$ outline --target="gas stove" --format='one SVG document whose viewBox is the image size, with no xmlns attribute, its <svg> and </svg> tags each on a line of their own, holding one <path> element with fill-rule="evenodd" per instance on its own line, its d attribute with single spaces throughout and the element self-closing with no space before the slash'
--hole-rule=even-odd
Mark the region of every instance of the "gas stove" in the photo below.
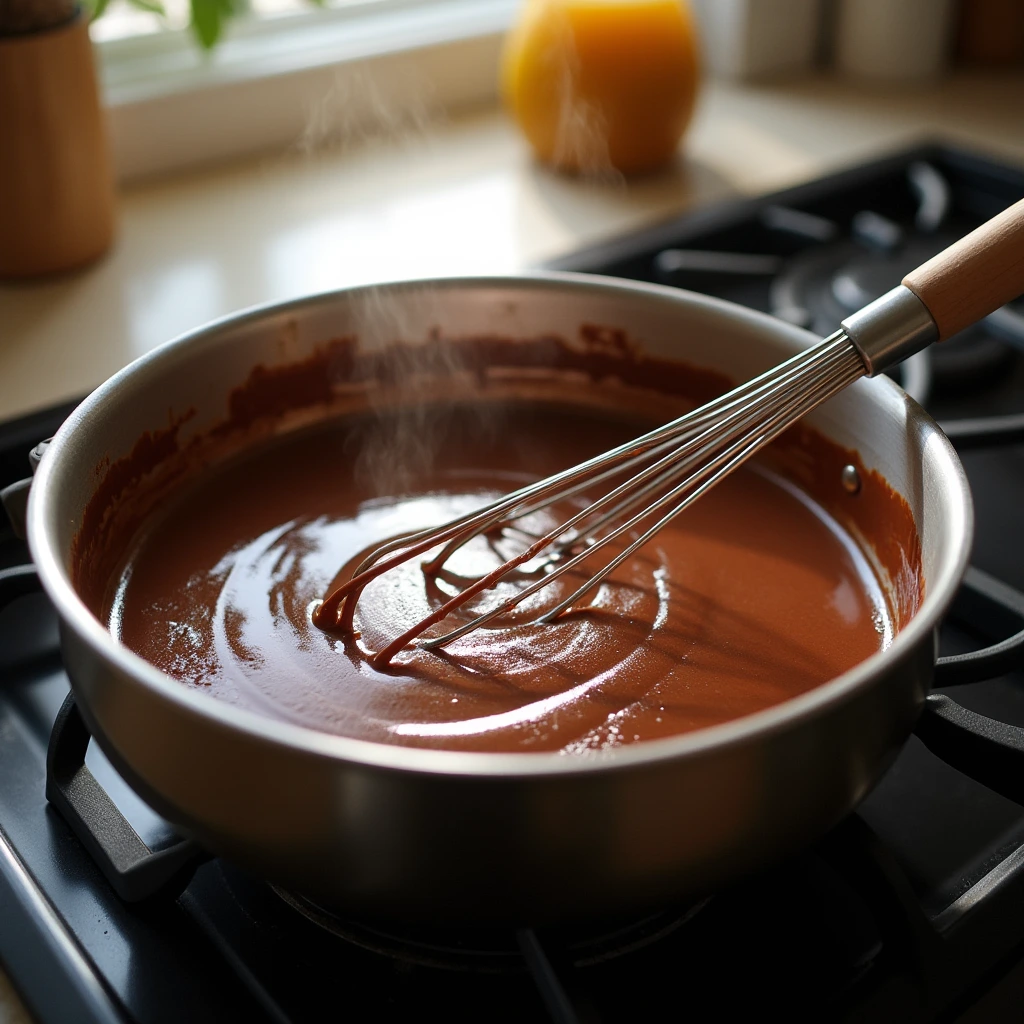
<svg viewBox="0 0 1024 1024">
<path fill-rule="evenodd" d="M 976 501 L 978 526 L 972 567 L 941 632 L 936 688 L 917 731 L 880 784 L 854 814 L 802 854 L 701 900 L 626 919 L 513 930 L 472 930 L 347 919 L 182 842 L 127 786 L 85 734 L 61 666 L 55 615 L 38 588 L 24 544 L 0 529 L 0 960 L 41 1022 L 318 1021 L 334 1014 L 385 1020 L 432 1012 L 455 1019 L 598 1021 L 660 1019 L 670 1006 L 696 1020 L 754 1014 L 825 1020 L 1020 1020 L 1024 1008 L 1024 546 L 1019 509 L 1024 507 L 1024 302 L 1002 308 L 977 327 L 897 368 L 901 383 L 939 419 L 962 454 Z M 927 146 L 777 194 L 700 211 L 557 261 L 556 267 L 665 283 L 728 298 L 826 334 L 848 313 L 891 288 L 909 268 L 1024 194 L 1024 171 L 939 146 Z M 72 405 L 0 425 L 0 487 L 24 476 L 27 452 L 56 430 Z"/>
</svg>

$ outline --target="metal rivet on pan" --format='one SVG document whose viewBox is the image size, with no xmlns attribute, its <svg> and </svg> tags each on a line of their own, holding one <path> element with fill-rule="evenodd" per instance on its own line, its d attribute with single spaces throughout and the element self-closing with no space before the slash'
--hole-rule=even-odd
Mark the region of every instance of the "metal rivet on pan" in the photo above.
<svg viewBox="0 0 1024 1024">
<path fill-rule="evenodd" d="M 841 472 L 841 476 L 843 487 L 849 494 L 854 495 L 860 491 L 861 485 L 861 480 L 858 472 L 855 466 L 848 464 L 843 467 Z"/>
</svg>

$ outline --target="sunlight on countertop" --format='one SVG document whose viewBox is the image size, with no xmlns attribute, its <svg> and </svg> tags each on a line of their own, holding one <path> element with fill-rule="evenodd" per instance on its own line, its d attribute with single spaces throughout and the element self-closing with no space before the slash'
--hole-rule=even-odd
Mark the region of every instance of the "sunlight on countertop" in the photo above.
<svg viewBox="0 0 1024 1024">
<path fill-rule="evenodd" d="M 6 418 L 83 394 L 129 361 L 168 339 L 236 309 L 349 285 L 409 277 L 516 273 L 560 254 L 693 207 L 738 194 L 755 194 L 797 183 L 842 165 L 935 136 L 1024 163 L 1024 75 L 1008 76 L 957 75 L 932 89 L 889 93 L 873 92 L 829 78 L 758 87 L 716 84 L 707 88 L 682 153 L 669 169 L 634 181 L 588 181 L 561 176 L 536 165 L 518 135 L 499 111 L 479 111 L 421 128 L 412 137 L 371 139 L 351 148 L 262 158 L 130 187 L 121 194 L 119 237 L 108 257 L 86 271 L 42 282 L 0 285 L 0 417 Z"/>
</svg>

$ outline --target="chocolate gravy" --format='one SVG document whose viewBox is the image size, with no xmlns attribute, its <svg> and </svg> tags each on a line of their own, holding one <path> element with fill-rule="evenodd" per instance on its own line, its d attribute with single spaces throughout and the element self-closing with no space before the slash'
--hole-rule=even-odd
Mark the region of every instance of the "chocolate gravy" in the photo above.
<svg viewBox="0 0 1024 1024">
<path fill-rule="evenodd" d="M 342 566 L 352 566 L 370 546 L 406 530 L 440 523 L 525 483 L 586 459 L 647 430 L 656 422 L 604 406 L 597 390 L 586 405 L 588 384 L 574 383 L 572 404 L 526 399 L 429 406 L 412 425 L 399 413 L 352 414 L 257 445 L 230 460 L 180 480 L 159 514 L 148 515 L 100 610 L 117 638 L 165 672 L 222 700 L 325 731 L 374 741 L 467 750 L 588 752 L 697 729 L 764 709 L 825 682 L 879 650 L 911 609 L 894 606 L 836 512 L 815 501 L 813 482 L 801 489 L 764 464 L 742 469 L 709 493 L 621 567 L 581 606 L 549 626 L 522 621 L 565 590 L 542 591 L 528 607 L 439 651 L 405 650 L 385 669 L 373 668 L 367 657 L 446 598 L 457 580 L 425 577 L 415 561 L 368 586 L 356 610 L 357 637 L 326 633 L 313 626 L 311 612 Z M 500 557 L 482 537 L 447 568 L 453 573 L 479 574 Z M 861 505 L 903 501 L 869 475 Z M 832 445 L 835 460 L 853 457 Z"/>
</svg>

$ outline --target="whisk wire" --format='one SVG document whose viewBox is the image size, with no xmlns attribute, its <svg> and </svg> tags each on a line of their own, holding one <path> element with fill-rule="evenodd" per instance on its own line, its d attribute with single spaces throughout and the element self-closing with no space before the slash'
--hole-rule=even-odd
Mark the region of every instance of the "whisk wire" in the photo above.
<svg viewBox="0 0 1024 1024">
<path fill-rule="evenodd" d="M 444 646 L 515 608 L 519 604 L 667 508 L 666 512 L 566 597 L 531 622 L 549 623 L 594 588 L 698 498 L 807 412 L 865 373 L 863 360 L 842 330 L 827 339 L 701 407 L 612 450 L 545 479 L 523 487 L 481 509 L 474 510 L 442 526 L 403 534 L 375 548 L 357 567 L 351 578 L 329 593 L 313 616 L 319 626 L 352 630 L 356 603 L 366 584 L 400 564 L 440 545 L 440 550 L 420 567 L 427 574 L 437 574 L 458 549 L 481 534 L 515 533 L 530 540 L 526 547 L 492 570 L 475 579 L 371 658 L 382 665 L 412 642 L 427 650 Z M 543 574 L 506 600 L 442 635 L 419 640 L 426 630 L 546 551 L 548 557 L 530 571 Z M 631 472 L 608 492 L 540 536 L 523 529 L 518 521 Z"/>
<path fill-rule="evenodd" d="M 745 438 L 732 445 L 719 457 L 675 488 L 663 499 L 656 502 L 631 520 L 632 525 L 647 518 L 651 513 L 685 492 L 685 496 L 662 518 L 565 599 L 536 620 L 539 624 L 550 622 L 604 580 L 620 564 L 631 556 L 696 500 L 791 425 L 792 421 L 789 415 L 780 414 L 766 424 L 762 432 L 744 444 Z M 863 374 L 860 370 L 845 377 L 840 369 L 829 380 L 826 396 L 803 404 L 800 416 Z M 622 527 L 607 536 L 610 541 L 625 531 Z M 443 643 L 456 637 L 439 638 Z"/>
<path fill-rule="evenodd" d="M 720 433 L 720 437 L 708 440 L 709 430 L 704 432 L 679 448 L 685 454 L 697 449 L 702 455 L 712 453 L 720 448 L 739 432 L 756 419 L 759 413 L 750 413 L 749 405 L 743 403 L 739 406 L 747 414 L 732 425 L 733 429 L 722 432 L 716 427 L 715 433 Z M 675 468 L 673 473 L 650 482 L 621 503 L 610 510 L 589 526 L 591 533 L 599 531 L 605 524 L 643 502 L 649 494 L 654 493 L 671 475 L 675 475 L 684 470 L 684 466 Z M 806 384 L 800 376 L 792 375 L 780 381 L 773 395 L 773 399 L 788 398 L 795 391 L 799 391 Z M 829 353 L 821 363 L 820 370 L 825 371 L 840 361 L 843 353 L 839 350 L 835 353 Z M 721 421 L 720 427 L 728 426 L 729 419 Z M 707 439 L 707 447 L 701 447 Z"/>
<path fill-rule="evenodd" d="M 534 620 L 538 623 L 549 623 L 605 579 L 617 567 L 703 494 L 791 425 L 795 417 L 803 415 L 865 372 L 858 356 L 851 359 L 830 360 L 828 366 L 815 366 L 817 389 L 797 404 L 776 411 L 753 437 L 743 434 L 723 451 L 646 508 L 587 547 L 584 551 L 558 566 L 544 578 L 535 582 L 500 604 L 448 633 L 421 642 L 419 646 L 429 650 L 448 644 L 511 610 L 524 600 L 574 568 L 605 546 L 631 530 L 657 511 L 685 494 L 669 512 L 566 598 Z M 674 466 L 661 477 L 677 478 L 686 467 Z M 617 490 L 627 488 L 633 481 L 628 481 Z"/>
<path fill-rule="evenodd" d="M 436 571 L 458 548 L 483 533 L 571 498 L 608 479 L 619 476 L 662 452 L 672 452 L 674 462 L 711 441 L 706 424 L 714 424 L 714 434 L 718 435 L 738 418 L 743 422 L 751 417 L 750 400 L 770 391 L 788 393 L 798 387 L 811 353 L 804 352 L 702 407 L 590 461 L 541 482 L 544 486 L 531 485 L 504 498 L 506 516 L 497 505 L 490 505 L 475 517 L 480 522 L 450 538 L 442 550 L 423 567 L 426 572 Z M 811 351 L 820 351 L 823 367 L 851 348 L 837 333 Z M 596 512 L 620 493 L 650 478 L 645 473 L 590 505 L 588 515 Z M 350 583 L 357 584 L 357 577 L 367 565 L 386 552 L 380 549 L 359 566 Z M 567 475 L 578 477 L 568 489 L 558 486 Z M 580 521 L 574 516 L 556 535 L 560 535 Z M 513 501 L 520 496 L 534 500 L 524 508 Z"/>
</svg>

